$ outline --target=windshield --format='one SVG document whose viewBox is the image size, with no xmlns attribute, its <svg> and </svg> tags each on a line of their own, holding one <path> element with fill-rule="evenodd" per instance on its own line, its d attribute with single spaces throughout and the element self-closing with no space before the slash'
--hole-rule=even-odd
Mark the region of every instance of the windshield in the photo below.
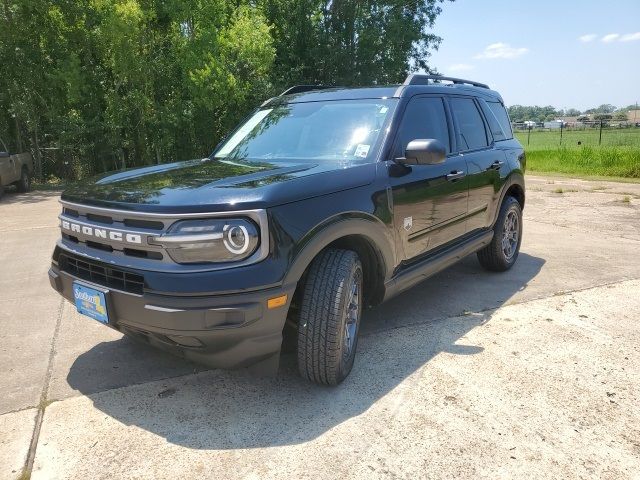
<svg viewBox="0 0 640 480">
<path fill-rule="evenodd" d="M 378 142 L 396 104 L 395 99 L 367 99 L 363 100 L 333 101 L 285 104 L 257 111 L 243 124 L 234 133 L 215 153 L 214 157 L 229 160 L 277 160 L 350 161 L 369 162 L 374 161 Z"/>
</svg>

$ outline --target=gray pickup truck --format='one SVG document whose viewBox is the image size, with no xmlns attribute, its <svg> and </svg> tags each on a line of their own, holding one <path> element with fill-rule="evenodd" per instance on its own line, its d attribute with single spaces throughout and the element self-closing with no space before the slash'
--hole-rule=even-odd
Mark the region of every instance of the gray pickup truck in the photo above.
<svg viewBox="0 0 640 480">
<path fill-rule="evenodd" d="M 15 185 L 19 192 L 26 192 L 30 190 L 32 177 L 34 168 L 32 155 L 29 153 L 11 153 L 2 139 L 0 137 L 0 197 L 3 196 L 5 187 L 9 185 Z"/>
</svg>

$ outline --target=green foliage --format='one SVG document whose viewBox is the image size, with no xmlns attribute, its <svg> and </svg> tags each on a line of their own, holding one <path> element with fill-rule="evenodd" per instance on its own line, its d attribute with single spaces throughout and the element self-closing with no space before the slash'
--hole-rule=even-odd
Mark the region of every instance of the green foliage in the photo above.
<svg viewBox="0 0 640 480">
<path fill-rule="evenodd" d="M 443 0 L 424 0 L 420 2 L 370 1 L 321 2 L 308 0 L 260 0 L 256 2 L 219 0 L 4 0 L 0 5 L 0 60 L 5 67 L 0 78 L 0 136 L 14 149 L 33 151 L 41 177 L 76 178 L 108 170 L 205 156 L 234 124 L 258 103 L 291 85 L 302 83 L 352 85 L 400 82 L 409 71 L 428 68 L 429 51 L 437 47 L 441 40 L 430 32 Z"/>
<path fill-rule="evenodd" d="M 629 178 L 640 179 L 640 129 L 636 128 L 616 129 L 604 129 L 602 133 L 602 145 L 599 145 L 599 128 L 594 128 L 580 130 L 564 130 L 561 145 L 559 131 L 533 131 L 530 135 L 526 132 L 516 132 L 516 136 L 524 146 L 526 154 L 527 170 L 534 172 L 556 172 L 575 175 L 624 177 Z"/>
<path fill-rule="evenodd" d="M 561 114 L 552 106 L 539 107 L 537 106 L 530 106 L 514 105 L 509 107 L 508 108 L 508 113 L 512 122 L 532 121 L 541 122 L 545 121 L 549 119 L 552 120 Z"/>
<path fill-rule="evenodd" d="M 613 113 L 616 109 L 617 108 L 613 105 L 609 104 L 603 104 L 599 106 L 598 107 L 586 110 L 584 113 L 589 114 L 609 114 Z"/>
<path fill-rule="evenodd" d="M 554 172 L 583 175 L 623 177 L 640 179 L 640 148 L 634 147 L 593 147 L 587 146 L 581 149 L 565 148 L 559 148 L 555 150 L 535 150 L 527 153 L 527 167 L 530 172 Z"/>
</svg>

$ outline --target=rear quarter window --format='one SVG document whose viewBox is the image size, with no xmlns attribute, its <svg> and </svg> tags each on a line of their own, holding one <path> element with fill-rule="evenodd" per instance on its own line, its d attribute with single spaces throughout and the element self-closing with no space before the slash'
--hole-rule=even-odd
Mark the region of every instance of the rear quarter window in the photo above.
<svg viewBox="0 0 640 480">
<path fill-rule="evenodd" d="M 509 139 L 513 138 L 510 120 L 506 111 L 505 107 L 499 102 L 486 101 L 486 103 L 489 109 L 495 118 L 498 122 L 501 128 L 504 135 L 504 139 Z"/>
</svg>

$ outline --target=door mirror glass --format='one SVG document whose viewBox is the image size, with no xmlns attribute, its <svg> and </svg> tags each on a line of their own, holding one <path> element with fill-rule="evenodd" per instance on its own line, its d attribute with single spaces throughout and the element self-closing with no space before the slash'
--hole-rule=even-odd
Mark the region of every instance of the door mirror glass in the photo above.
<svg viewBox="0 0 640 480">
<path fill-rule="evenodd" d="M 408 165 L 426 165 L 439 164 L 444 162 L 447 154 L 445 145 L 441 141 L 434 139 L 416 139 L 409 142 L 405 151 L 405 158 L 399 159 L 400 163 Z"/>
</svg>

